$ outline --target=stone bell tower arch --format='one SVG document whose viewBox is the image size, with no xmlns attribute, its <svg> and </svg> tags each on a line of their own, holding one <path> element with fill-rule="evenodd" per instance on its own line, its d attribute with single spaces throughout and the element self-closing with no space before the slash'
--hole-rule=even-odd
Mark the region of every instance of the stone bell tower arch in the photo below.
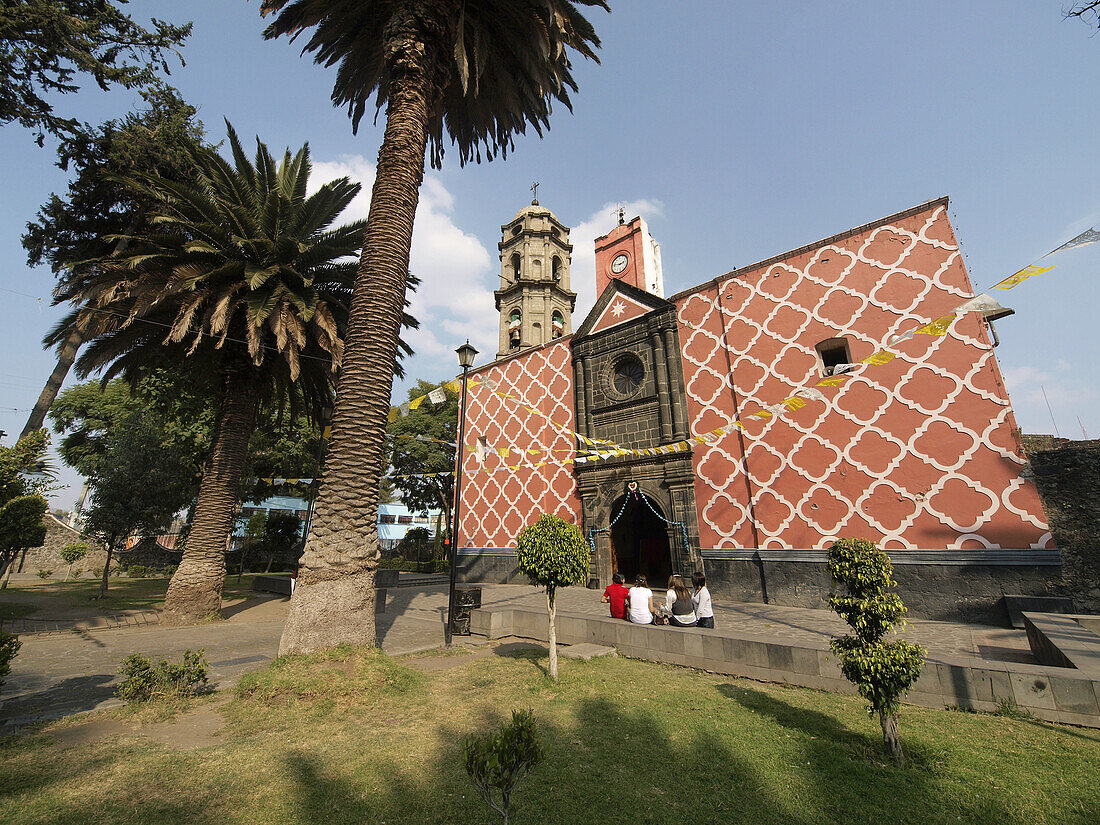
<svg viewBox="0 0 1100 825">
<path fill-rule="evenodd" d="M 535 347 L 572 333 L 572 314 L 576 300 L 576 293 L 570 290 L 570 270 L 572 246 L 569 242 L 569 228 L 562 224 L 550 210 L 540 206 L 535 197 L 531 204 L 521 209 L 511 221 L 501 227 L 502 239 L 498 245 L 501 263 L 500 286 L 494 293 L 496 307 L 500 314 L 500 325 L 498 359 L 530 348 Z"/>
</svg>

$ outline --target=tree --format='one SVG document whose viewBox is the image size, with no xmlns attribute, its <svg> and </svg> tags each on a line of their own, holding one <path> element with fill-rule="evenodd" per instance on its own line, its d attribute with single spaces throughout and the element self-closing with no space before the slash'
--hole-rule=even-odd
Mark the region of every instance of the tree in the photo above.
<svg viewBox="0 0 1100 825">
<path fill-rule="evenodd" d="M 249 517 L 244 530 L 245 540 L 242 549 L 237 580 L 239 584 L 243 574 L 248 553 L 262 541 L 267 521 L 267 512 L 262 510 L 256 510 Z"/>
<path fill-rule="evenodd" d="M 1100 0 L 1090 0 L 1087 2 L 1081 2 L 1077 3 L 1063 12 L 1065 19 L 1074 18 L 1092 22 L 1090 24 L 1100 27 Z"/>
<path fill-rule="evenodd" d="M 900 640 L 884 642 L 883 638 L 899 621 L 907 611 L 899 595 L 889 590 L 897 585 L 892 579 L 892 567 L 889 557 L 872 543 L 861 539 L 840 539 L 828 551 L 828 567 L 832 579 L 846 588 L 847 595 L 830 595 L 829 606 L 846 621 L 855 633 L 831 641 L 831 648 L 840 660 L 841 671 L 870 704 L 869 714 L 879 716 L 886 750 L 903 766 L 904 756 L 898 733 L 898 717 L 901 698 L 920 675 L 925 651 L 919 646 Z"/>
<path fill-rule="evenodd" d="M 12 447 L 0 447 L 0 578 L 4 578 L 14 558 L 29 548 L 43 545 L 47 530 L 43 520 L 49 504 L 43 494 L 48 487 L 44 482 L 32 480 L 27 476 L 39 465 L 48 443 L 48 435 L 43 429 L 21 439 Z"/>
<path fill-rule="evenodd" d="M 145 425 L 138 413 L 123 420 L 111 429 L 99 469 L 89 480 L 93 496 L 92 504 L 85 510 L 84 533 L 98 539 L 107 551 L 98 598 L 107 593 L 112 557 L 131 535 L 142 537 L 150 536 L 167 527 L 176 513 L 190 500 L 194 490 L 194 470 L 183 455 L 160 439 L 154 429 Z"/>
<path fill-rule="evenodd" d="M 119 8 L 128 0 L 17 0 L 0 4 L 0 126 L 15 122 L 35 131 L 38 144 L 43 146 L 46 134 L 67 140 L 82 131 L 78 120 L 56 116 L 50 98 L 79 91 L 77 75 L 89 75 L 103 91 L 117 85 L 129 89 L 144 89 L 161 83 L 161 75 L 169 73 L 167 53 L 179 55 L 178 48 L 191 33 L 191 23 L 178 26 L 153 19 L 151 32 L 137 24 Z"/>
<path fill-rule="evenodd" d="M 344 351 L 343 337 L 355 264 L 347 258 L 357 250 L 363 221 L 330 228 L 361 187 L 342 177 L 306 196 L 310 169 L 308 145 L 278 162 L 258 139 L 255 163 L 248 161 L 236 133 L 227 122 L 232 164 L 210 149 L 194 150 L 195 183 L 180 183 L 161 178 L 128 179 L 127 184 L 156 199 L 155 232 L 130 237 L 126 251 L 98 261 L 80 289 L 81 303 L 46 338 L 54 344 L 98 314 L 116 319 L 90 341 L 76 365 L 82 376 L 102 369 L 106 378 L 139 370 L 153 358 L 169 358 L 183 373 L 214 375 L 218 394 L 211 449 L 205 464 L 185 552 L 166 593 L 163 619 L 169 623 L 185 623 L 220 614 L 228 536 L 235 522 L 248 445 L 263 402 L 319 417 L 319 410 L 331 402 L 334 379 Z"/>
<path fill-rule="evenodd" d="M 552 679 L 557 680 L 556 622 L 555 589 L 586 581 L 590 570 L 591 556 L 590 546 L 577 526 L 551 514 L 543 514 L 535 524 L 526 526 L 516 538 L 518 570 L 528 577 L 533 585 L 545 587 L 549 622 L 549 671 Z"/>
<path fill-rule="evenodd" d="M 270 571 L 276 556 L 289 554 L 300 541 L 303 524 L 295 513 L 285 512 L 275 512 L 268 515 L 261 543 L 261 550 L 267 554 L 267 571 Z"/>
<path fill-rule="evenodd" d="M 512 723 L 503 725 L 499 732 L 482 737 L 471 735 L 466 738 L 464 745 L 464 761 L 467 772 L 483 800 L 502 817 L 503 825 L 508 825 L 511 796 L 517 784 L 544 759 L 532 711 L 523 711 L 512 711 Z"/>
<path fill-rule="evenodd" d="M 66 563 L 68 567 L 66 575 L 66 582 L 69 578 L 72 570 L 72 565 L 84 558 L 90 549 L 86 542 L 81 541 L 68 544 L 62 548 L 59 552 L 62 561 Z"/>
<path fill-rule="evenodd" d="M 457 441 L 458 395 L 450 390 L 443 390 L 447 399 L 438 405 L 426 400 L 405 416 L 398 416 L 388 425 L 392 485 L 400 491 L 402 502 L 412 510 L 427 514 L 429 510 L 440 508 L 444 511 L 445 521 L 449 527 L 454 494 L 455 447 L 449 446 Z M 436 384 L 421 379 L 408 392 L 409 401 L 424 396 L 435 388 Z M 446 473 L 427 478 L 423 474 Z"/>
<path fill-rule="evenodd" d="M 505 153 L 529 125 L 539 134 L 548 127 L 552 100 L 570 107 L 569 90 L 575 90 L 568 49 L 595 61 L 599 39 L 577 6 L 607 6 L 605 0 L 490 0 L 473 4 L 456 0 L 413 0 L 385 3 L 340 3 L 329 0 L 263 0 L 262 14 L 278 14 L 265 32 L 266 38 L 310 36 L 302 51 L 313 51 L 315 62 L 338 66 L 332 101 L 347 108 L 355 129 L 373 96 L 378 110 L 386 108 L 385 125 L 353 299 L 327 466 L 280 652 L 306 652 L 343 643 L 375 645 L 374 578 L 378 555 L 377 494 L 385 457 L 385 434 L 415 213 L 429 144 L 433 165 L 442 163 L 444 130 L 457 147 L 461 163 Z"/>
<path fill-rule="evenodd" d="M 125 249 L 125 241 L 107 240 L 151 229 L 147 224 L 154 201 L 140 191 L 125 185 L 122 175 L 156 176 L 180 182 L 192 178 L 191 152 L 202 143 L 204 131 L 195 109 L 184 101 L 173 88 L 157 87 L 142 93 L 147 107 L 118 121 L 110 120 L 96 130 L 64 143 L 59 151 L 63 166 L 74 160 L 76 171 L 64 199 L 53 193 L 21 238 L 31 266 L 47 263 L 58 279 L 55 304 L 77 297 L 91 261 Z M 89 330 L 72 329 L 58 345 L 58 360 L 24 426 L 23 435 L 40 428 L 65 379 Z M 91 324 L 111 318 L 92 316 L 88 319 Z"/>
</svg>

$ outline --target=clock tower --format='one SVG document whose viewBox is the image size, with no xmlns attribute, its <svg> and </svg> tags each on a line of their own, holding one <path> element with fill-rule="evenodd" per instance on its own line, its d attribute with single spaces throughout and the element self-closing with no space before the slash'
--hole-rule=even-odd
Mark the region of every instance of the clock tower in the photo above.
<svg viewBox="0 0 1100 825">
<path fill-rule="evenodd" d="M 564 226 L 551 211 L 539 205 L 536 197 L 509 222 L 501 227 L 502 239 L 498 246 L 501 264 L 500 288 L 495 291 L 495 304 L 500 314 L 499 359 L 572 333 L 572 315 L 577 293 L 570 291 L 570 267 L 572 247 L 569 241 L 569 227 Z"/>
<path fill-rule="evenodd" d="M 595 239 L 596 295 L 601 295 L 612 279 L 620 280 L 659 297 L 664 297 L 660 245 L 650 236 L 646 222 L 639 216 L 626 223 L 620 208 L 619 213 L 619 225 L 609 233 Z"/>
</svg>

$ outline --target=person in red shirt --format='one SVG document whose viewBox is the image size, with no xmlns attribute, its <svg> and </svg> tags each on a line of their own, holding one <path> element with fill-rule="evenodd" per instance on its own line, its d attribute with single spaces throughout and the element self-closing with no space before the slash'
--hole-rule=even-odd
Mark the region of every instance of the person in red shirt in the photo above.
<svg viewBox="0 0 1100 825">
<path fill-rule="evenodd" d="M 602 598 L 602 602 L 610 604 L 610 613 L 613 618 L 625 619 L 625 601 L 629 592 L 628 588 L 625 585 L 625 577 L 620 573 L 616 571 L 613 575 L 613 583 L 606 588 Z"/>
</svg>

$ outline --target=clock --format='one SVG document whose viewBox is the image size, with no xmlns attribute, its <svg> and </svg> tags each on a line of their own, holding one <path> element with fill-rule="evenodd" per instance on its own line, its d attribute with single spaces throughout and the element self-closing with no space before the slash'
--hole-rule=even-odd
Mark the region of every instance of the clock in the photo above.
<svg viewBox="0 0 1100 825">
<path fill-rule="evenodd" d="M 611 272 L 615 274 L 619 274 L 623 272 L 627 266 L 628 262 L 628 256 L 624 253 L 620 253 L 613 258 L 610 265 Z"/>
</svg>

